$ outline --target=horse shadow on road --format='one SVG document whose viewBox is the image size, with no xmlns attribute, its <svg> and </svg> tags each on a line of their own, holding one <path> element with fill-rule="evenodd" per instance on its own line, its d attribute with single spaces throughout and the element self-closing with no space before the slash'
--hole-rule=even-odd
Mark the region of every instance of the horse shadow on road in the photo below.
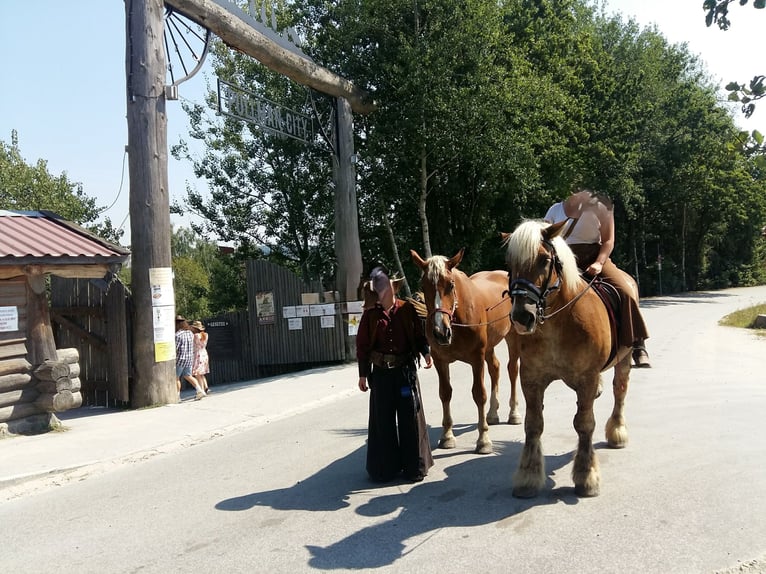
<svg viewBox="0 0 766 574">
<path fill-rule="evenodd" d="M 344 511 L 367 517 L 381 517 L 376 524 L 359 529 L 328 546 L 305 546 L 310 553 L 309 566 L 319 569 L 359 569 L 374 568 L 392 564 L 407 553 L 407 541 L 441 529 L 480 526 L 510 520 L 534 507 L 561 503 L 572 505 L 580 502 L 568 477 L 561 480 L 566 486 L 556 486 L 551 476 L 571 462 L 573 452 L 545 457 L 547 484 L 539 495 L 532 499 L 517 499 L 512 496 L 511 477 L 516 467 L 523 446 L 521 442 L 494 440 L 494 455 L 480 455 L 460 450 L 434 450 L 435 468 L 441 467 L 446 475 L 441 481 L 430 474 L 422 483 L 393 482 L 380 485 L 368 481 L 364 472 L 366 448 L 362 447 L 335 461 L 301 482 L 287 488 L 253 493 L 220 501 L 215 509 L 226 511 L 244 511 L 258 506 L 287 511 Z M 456 435 L 475 432 L 475 424 L 455 429 Z M 431 444 L 435 444 L 441 429 L 431 429 Z M 356 519 L 350 515 L 344 522 L 353 523 Z"/>
</svg>

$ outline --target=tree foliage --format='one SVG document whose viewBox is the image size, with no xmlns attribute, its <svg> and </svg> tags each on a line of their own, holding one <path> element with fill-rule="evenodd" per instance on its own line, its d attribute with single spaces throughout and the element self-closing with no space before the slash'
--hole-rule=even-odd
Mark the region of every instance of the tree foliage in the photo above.
<svg viewBox="0 0 766 574">
<path fill-rule="evenodd" d="M 585 0 L 520 0 L 502 3 L 485 0 L 380 1 L 376 2 L 298 0 L 292 4 L 291 22 L 305 32 L 306 46 L 314 60 L 368 90 L 379 104 L 374 114 L 355 118 L 360 231 L 364 260 L 399 261 L 411 284 L 418 278 L 406 255 L 411 250 L 449 255 L 466 246 L 462 268 L 468 272 L 504 266 L 498 231 L 509 231 L 523 218 L 540 218 L 550 204 L 583 185 L 609 194 L 616 204 L 617 240 L 614 260 L 639 278 L 642 293 L 750 284 L 764 280 L 759 232 L 766 215 L 763 164 L 747 150 L 754 142 L 736 128 L 728 110 L 717 102 L 715 86 L 701 62 L 683 45 L 672 45 L 654 28 L 641 28 L 633 21 L 605 15 Z M 332 179 L 326 151 L 279 138 L 231 118 L 211 118 L 202 106 L 189 106 L 193 137 L 205 142 L 206 154 L 194 162 L 197 175 L 209 181 L 209 195 L 189 191 L 187 208 L 203 216 L 205 230 L 238 245 L 248 256 L 269 257 L 333 288 Z M 305 90 L 220 46 L 216 52 L 217 75 L 295 109 L 310 109 Z M 175 151 L 180 158 L 186 151 L 182 143 Z"/>
<path fill-rule="evenodd" d="M 103 238 L 118 244 L 123 232 L 114 228 L 108 217 L 101 222 L 97 222 L 101 214 L 101 209 L 97 207 L 95 198 L 90 197 L 84 192 L 82 184 L 71 182 L 65 172 L 57 176 L 49 173 L 46 160 L 40 159 L 33 165 L 28 164 L 22 156 L 18 143 L 17 133 L 13 131 L 10 145 L 0 140 L 0 209 L 27 211 L 45 210 L 54 212 L 66 219 L 82 226 Z"/>
<path fill-rule="evenodd" d="M 225 249 L 220 249 L 216 244 L 206 240 L 190 229 L 180 227 L 173 230 L 171 238 L 171 249 L 177 312 L 191 319 L 200 319 L 225 312 L 243 308 L 247 305 L 244 269 L 244 264 L 241 258 Z"/>
</svg>

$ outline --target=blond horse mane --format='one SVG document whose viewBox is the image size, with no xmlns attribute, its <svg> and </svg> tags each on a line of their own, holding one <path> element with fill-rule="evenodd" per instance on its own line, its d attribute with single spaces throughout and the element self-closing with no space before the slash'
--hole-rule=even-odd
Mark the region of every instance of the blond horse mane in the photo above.
<svg viewBox="0 0 766 574">
<path fill-rule="evenodd" d="M 536 259 L 542 242 L 542 231 L 551 225 L 541 220 L 524 220 L 506 240 L 506 261 L 510 269 L 524 270 L 529 269 Z M 575 256 L 563 238 L 556 236 L 551 240 L 562 266 L 561 281 L 566 290 L 576 290 L 581 288 L 582 283 Z"/>
<path fill-rule="evenodd" d="M 447 274 L 447 266 L 446 264 L 448 260 L 445 256 L 439 255 L 435 255 L 427 260 L 428 266 L 425 273 L 428 279 L 432 284 L 436 285 L 441 277 Z"/>
</svg>

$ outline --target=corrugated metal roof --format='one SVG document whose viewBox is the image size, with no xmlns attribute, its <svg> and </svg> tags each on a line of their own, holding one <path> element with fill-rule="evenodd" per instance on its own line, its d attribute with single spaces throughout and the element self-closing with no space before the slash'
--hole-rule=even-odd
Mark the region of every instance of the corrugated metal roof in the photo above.
<svg viewBox="0 0 766 574">
<path fill-rule="evenodd" d="M 100 261 L 109 260 L 124 260 L 130 252 L 125 249 L 111 244 L 50 212 L 32 211 L 28 212 L 0 210 L 0 262 L 9 262 L 15 258 L 23 259 L 36 258 L 74 258 L 80 260 L 84 258 L 93 258 Z"/>
</svg>

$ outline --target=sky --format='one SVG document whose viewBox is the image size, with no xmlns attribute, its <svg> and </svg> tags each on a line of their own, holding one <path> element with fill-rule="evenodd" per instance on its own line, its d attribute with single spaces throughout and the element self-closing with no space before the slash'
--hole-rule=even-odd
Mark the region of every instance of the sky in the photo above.
<svg viewBox="0 0 766 574">
<path fill-rule="evenodd" d="M 55 176 L 65 173 L 70 181 L 81 183 L 86 194 L 95 198 L 115 226 L 125 229 L 122 244 L 130 245 L 128 168 L 125 150 L 127 139 L 125 75 L 125 8 L 123 0 L 0 0 L 0 111 L 0 140 L 10 144 L 12 129 L 17 131 L 21 155 L 31 165 L 42 159 L 47 160 L 49 172 Z M 748 82 L 755 74 L 766 73 L 766 64 L 759 58 L 761 35 L 766 25 L 766 11 L 733 5 L 730 12 L 733 27 L 727 32 L 705 26 L 701 0 L 604 0 L 606 13 L 620 12 L 625 19 L 633 18 L 642 26 L 655 25 L 671 43 L 687 42 L 691 52 L 700 56 L 711 75 L 723 85 L 729 81 Z M 183 202 L 187 184 L 204 194 L 207 184 L 196 179 L 189 162 L 176 160 L 168 154 L 168 175 L 171 201 Z M 188 122 L 180 100 L 167 102 L 169 146 L 188 137 Z M 203 104 L 207 83 L 213 84 L 216 78 L 204 67 L 197 75 L 179 86 L 180 99 Z M 737 124 L 749 131 L 756 129 L 766 134 L 766 109 L 757 109 L 752 119 L 736 118 Z M 174 226 L 188 226 L 188 219 L 175 215 L 170 218 Z"/>
</svg>

